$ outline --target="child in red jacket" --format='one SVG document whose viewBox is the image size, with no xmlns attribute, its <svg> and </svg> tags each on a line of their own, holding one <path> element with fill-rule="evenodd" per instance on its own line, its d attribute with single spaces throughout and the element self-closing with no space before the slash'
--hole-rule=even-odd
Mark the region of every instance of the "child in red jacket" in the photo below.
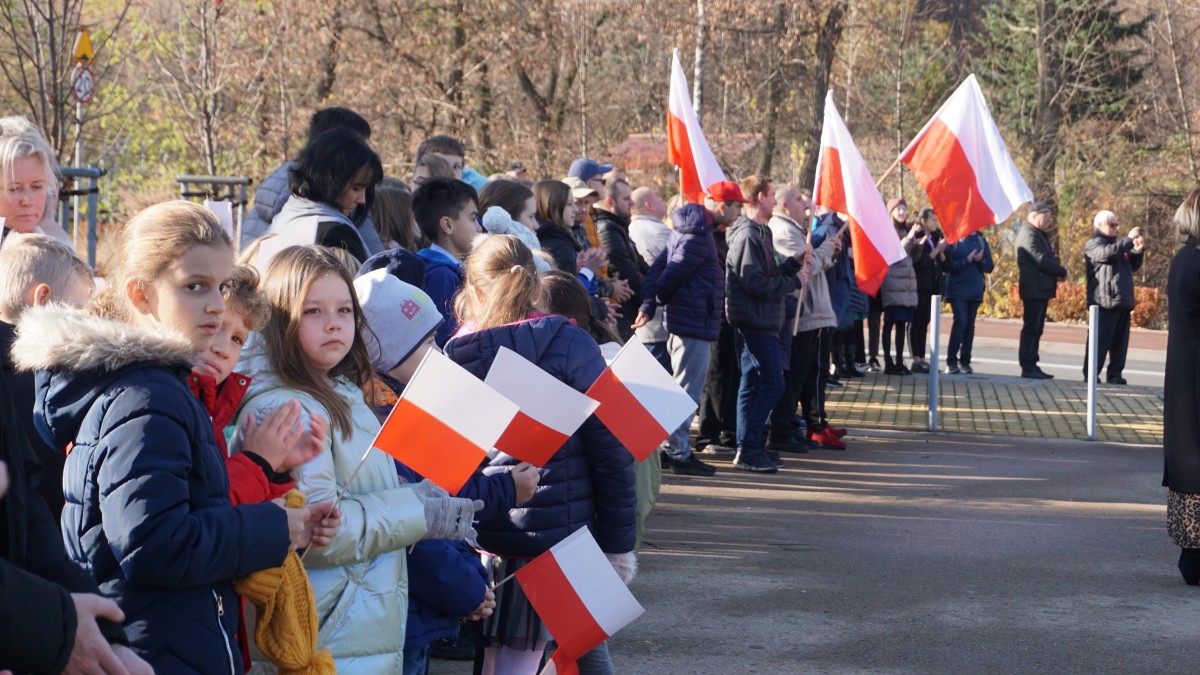
<svg viewBox="0 0 1200 675">
<path fill-rule="evenodd" d="M 251 417 L 242 435 L 239 452 L 229 455 L 224 431 L 233 419 L 250 383 L 250 377 L 233 372 L 251 332 L 259 329 L 267 320 L 269 305 L 257 290 L 259 281 L 257 270 L 247 265 L 239 265 L 234 268 L 226 298 L 226 309 L 221 326 L 208 351 L 201 354 L 188 379 L 189 387 L 208 412 L 213 423 L 217 445 L 225 455 L 232 505 L 255 503 L 281 498 L 296 483 L 289 471 L 315 456 L 322 449 L 327 423 L 321 417 L 304 415 L 298 402 L 293 401 L 272 411 L 258 422 Z M 238 633 L 245 669 L 249 670 L 251 662 L 243 608 Z"/>
</svg>

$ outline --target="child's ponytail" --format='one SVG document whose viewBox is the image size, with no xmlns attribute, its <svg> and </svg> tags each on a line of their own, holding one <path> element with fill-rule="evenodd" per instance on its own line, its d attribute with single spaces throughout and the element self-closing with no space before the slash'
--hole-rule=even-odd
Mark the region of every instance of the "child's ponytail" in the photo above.
<svg viewBox="0 0 1200 675">
<path fill-rule="evenodd" d="M 532 252 L 516 237 L 509 235 L 492 235 L 479 245 L 466 260 L 466 277 L 464 286 L 455 301 L 455 312 L 460 325 L 470 326 L 476 331 L 524 320 L 536 311 L 536 305 L 541 289 Z"/>
</svg>

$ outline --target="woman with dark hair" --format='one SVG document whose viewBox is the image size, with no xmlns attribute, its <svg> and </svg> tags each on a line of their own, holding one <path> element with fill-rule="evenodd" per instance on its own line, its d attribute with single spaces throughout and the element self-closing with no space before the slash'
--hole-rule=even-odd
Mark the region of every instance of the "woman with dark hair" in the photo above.
<svg viewBox="0 0 1200 675">
<path fill-rule="evenodd" d="M 412 194 L 401 182 L 393 178 L 385 178 L 378 187 L 372 207 L 372 219 L 386 250 L 402 248 L 408 251 L 416 251 L 423 247 L 423 238 L 416 223 L 412 206 Z"/>
<path fill-rule="evenodd" d="M 512 220 L 524 226 L 533 232 L 537 232 L 538 228 L 537 216 L 537 205 L 533 192 L 529 186 L 516 181 L 502 179 L 489 182 L 479 191 L 479 200 L 478 209 L 480 213 L 486 213 L 491 206 L 498 206 L 502 208 L 511 216 Z"/>
<path fill-rule="evenodd" d="M 1200 366 L 1200 249 L 1197 245 L 1200 234 L 1200 188 L 1189 195 L 1176 212 L 1173 222 L 1175 232 L 1181 245 L 1171 262 L 1167 284 L 1168 312 L 1168 337 L 1164 389 L 1164 447 L 1165 461 L 1163 485 L 1168 487 L 1167 532 L 1181 549 L 1178 567 L 1187 585 L 1200 585 L 1200 381 L 1197 377 Z"/>
<path fill-rule="evenodd" d="M 558 314 L 572 320 L 576 326 L 585 330 L 601 345 L 609 343 L 621 343 L 613 328 L 595 313 L 592 298 L 577 277 L 561 270 L 553 270 L 541 275 L 542 286 L 541 309 L 550 314 Z"/>
<path fill-rule="evenodd" d="M 922 226 L 924 233 L 912 255 L 913 267 L 916 275 L 918 300 L 914 319 L 910 329 L 910 340 L 912 355 L 912 373 L 928 373 L 930 366 L 925 358 L 928 326 L 930 322 L 932 313 L 931 300 L 933 295 L 941 293 L 942 278 L 946 244 L 945 239 L 940 230 L 934 211 L 927 206 L 918 211 L 917 222 Z"/>
<path fill-rule="evenodd" d="M 536 232 L 543 249 L 551 255 L 557 268 L 572 274 L 577 271 L 577 255 L 580 249 L 570 231 L 577 211 L 569 186 L 559 180 L 542 180 L 533 185 L 532 193 L 535 199 L 536 209 Z"/>
<path fill-rule="evenodd" d="M 358 226 L 352 216 L 362 209 L 369 211 L 374 197 L 374 188 L 383 178 L 382 164 L 378 156 L 358 134 L 347 128 L 335 128 L 323 133 L 305 147 L 288 173 L 291 196 L 272 221 L 271 232 L 281 233 L 301 219 L 316 217 L 318 222 L 317 244 L 347 249 L 358 260 L 363 261 L 370 255 L 383 250 L 383 245 L 372 225 Z"/>
</svg>

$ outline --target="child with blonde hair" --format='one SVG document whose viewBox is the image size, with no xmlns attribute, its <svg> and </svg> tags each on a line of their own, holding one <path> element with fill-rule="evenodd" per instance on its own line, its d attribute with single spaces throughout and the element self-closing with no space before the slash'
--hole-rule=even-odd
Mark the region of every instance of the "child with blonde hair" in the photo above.
<svg viewBox="0 0 1200 675">
<path fill-rule="evenodd" d="M 340 673 L 380 673 L 402 671 L 408 592 L 406 547 L 425 538 L 465 538 L 470 532 L 471 516 L 478 507 L 470 500 L 443 496 L 426 484 L 402 485 L 390 456 L 370 448 L 381 425 L 365 401 L 361 387 L 370 379 L 372 367 L 364 341 L 365 322 L 350 275 L 332 251 L 320 246 L 290 247 L 273 258 L 265 275 L 263 291 L 271 305 L 269 320 L 240 366 L 253 380 L 239 414 L 239 430 L 249 417 L 264 415 L 296 398 L 304 409 L 301 425 L 318 415 L 330 420 L 323 453 L 293 470 L 298 488 L 310 501 L 323 502 L 339 498 L 343 527 L 327 547 L 310 550 L 305 561 L 316 600 L 319 622 L 318 647 L 331 650 Z"/>
<path fill-rule="evenodd" d="M 530 501 L 479 523 L 477 540 L 497 580 L 506 577 L 575 531 L 587 526 L 624 581 L 632 578 L 636 564 L 633 552 L 635 499 L 633 458 L 594 415 L 542 466 L 542 477 Z M 576 390 L 585 392 L 607 366 L 594 338 L 562 316 L 545 315 L 536 309 L 542 291 L 531 251 L 514 236 L 496 235 L 481 243 L 467 260 L 465 285 L 455 304 L 461 328 L 445 347 L 445 354 L 482 380 L 502 347 L 509 348 Z M 484 624 L 485 653 L 484 673 L 535 673 L 550 636 L 517 583 L 509 583 L 498 588 L 495 613 Z M 610 668 L 605 645 L 580 661 L 581 672 L 603 672 Z M 486 462 L 481 470 L 486 474 L 508 471 L 518 461 L 501 453 Z"/>
<path fill-rule="evenodd" d="M 231 242 L 213 214 L 199 205 L 176 200 L 145 209 L 128 222 L 108 282 L 90 312 L 56 305 L 26 309 L 19 324 L 15 350 L 20 368 L 42 371 L 36 408 L 57 448 L 74 447 L 67 459 L 62 527 L 68 554 L 94 576 L 102 592 L 121 605 L 131 648 L 159 672 L 242 672 L 236 636 L 238 598 L 231 579 L 280 565 L 289 550 L 327 543 L 338 523 L 321 519 L 330 504 L 288 509 L 269 502 L 232 507 L 224 459 L 217 447 L 209 415 L 189 390 L 185 379 L 198 354 L 209 347 L 222 322 L 233 259 Z"/>
</svg>

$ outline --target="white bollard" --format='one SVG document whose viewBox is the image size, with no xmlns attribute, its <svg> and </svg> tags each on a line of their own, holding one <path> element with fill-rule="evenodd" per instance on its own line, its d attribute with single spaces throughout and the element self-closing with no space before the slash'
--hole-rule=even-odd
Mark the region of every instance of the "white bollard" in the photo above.
<svg viewBox="0 0 1200 675">
<path fill-rule="evenodd" d="M 938 428 L 938 417 L 937 417 L 940 352 L 939 348 L 940 334 L 940 315 L 941 295 L 932 295 L 931 300 L 931 319 L 929 327 L 930 335 L 927 341 L 930 345 L 929 363 L 928 404 L 927 429 L 935 433 Z"/>
<path fill-rule="evenodd" d="M 1097 367 L 1098 319 L 1098 306 L 1093 305 L 1089 307 L 1088 325 L 1087 366 L 1087 440 L 1096 440 L 1096 413 Z"/>
</svg>

